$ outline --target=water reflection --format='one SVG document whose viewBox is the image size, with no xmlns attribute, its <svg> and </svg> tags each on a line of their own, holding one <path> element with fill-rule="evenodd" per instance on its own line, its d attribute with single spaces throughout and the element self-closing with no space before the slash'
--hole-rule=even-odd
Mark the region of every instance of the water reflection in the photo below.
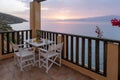
<svg viewBox="0 0 120 80">
<path fill-rule="evenodd" d="M 120 29 L 119 27 L 115 27 L 111 26 L 111 23 L 109 22 L 62 22 L 58 21 L 60 22 L 42 22 L 42 28 L 40 29 L 45 30 L 56 32 L 68 33 L 72 34 L 83 35 L 96 37 L 97 36 L 95 32 L 96 26 L 99 26 L 103 32 L 103 34 L 104 38 L 115 39 L 120 40 L 120 35 L 119 37 Z M 17 30 L 21 30 L 30 29 L 29 24 L 29 22 L 23 22 L 25 23 L 14 24 L 10 25 L 14 28 L 13 29 Z"/>
</svg>

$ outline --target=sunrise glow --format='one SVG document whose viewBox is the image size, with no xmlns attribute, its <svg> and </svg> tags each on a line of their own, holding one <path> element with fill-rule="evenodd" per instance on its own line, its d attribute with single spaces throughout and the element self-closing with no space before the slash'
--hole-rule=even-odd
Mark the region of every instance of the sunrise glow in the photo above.
<svg viewBox="0 0 120 80">
<path fill-rule="evenodd" d="M 98 16 L 111 15 L 120 15 L 119 7 L 118 6 L 120 1 L 104 0 L 96 1 L 80 0 L 63 0 L 65 1 L 61 0 L 48 0 L 43 2 L 42 1 L 41 8 L 41 15 L 42 17 L 40 18 L 45 19 L 51 20 L 55 19 L 60 20 L 72 19 L 76 19 L 92 17 Z M 11 14 L 25 19 L 29 20 L 30 5 L 29 7 L 29 5 L 31 1 L 34 1 L 32 0 L 10 0 L 10 2 L 7 1 L 9 0 L 0 0 L 0 11 L 4 13 Z M 102 4 L 105 3 L 104 5 Z M 98 9 L 99 7 L 99 11 Z M 86 5 L 88 6 L 85 6 Z M 102 5 L 104 6 L 101 6 Z"/>
<path fill-rule="evenodd" d="M 56 19 L 63 20 L 68 19 L 68 17 L 64 16 L 57 16 Z"/>
</svg>

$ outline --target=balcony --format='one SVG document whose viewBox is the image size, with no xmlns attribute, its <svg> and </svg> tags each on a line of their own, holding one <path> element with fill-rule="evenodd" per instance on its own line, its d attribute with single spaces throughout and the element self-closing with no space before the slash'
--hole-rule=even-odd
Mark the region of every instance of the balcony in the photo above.
<svg viewBox="0 0 120 80">
<path fill-rule="evenodd" d="M 20 69 L 17 68 L 14 64 L 13 59 L 8 59 L 0 61 L 0 72 L 1 80 L 92 80 L 94 79 L 90 78 L 89 77 L 82 74 L 74 70 L 63 65 L 61 66 L 63 67 L 54 66 L 51 68 L 48 74 L 46 72 L 45 74 L 45 69 L 43 68 L 34 67 L 30 67 L 27 69 L 28 71 L 21 72 Z"/>
<path fill-rule="evenodd" d="M 81 75 L 84 74 L 95 79 L 102 80 L 111 80 L 109 79 L 119 80 L 119 62 L 118 62 L 120 58 L 118 53 L 120 53 L 120 41 L 105 39 L 101 39 L 93 37 L 77 35 L 62 33 L 53 32 L 40 30 L 37 30 L 42 38 L 46 38 L 50 40 L 52 40 L 56 43 L 58 43 L 60 41 L 64 42 L 64 44 L 62 54 L 62 64 L 66 66 L 58 67 L 54 66 L 51 70 L 49 74 L 45 74 L 43 70 L 45 69 L 32 68 L 30 71 L 36 73 L 34 74 L 38 79 L 39 75 L 35 75 L 38 74 L 43 75 L 41 78 L 44 76 L 46 79 L 49 78 L 52 80 L 54 80 L 53 77 L 57 80 L 56 77 L 61 79 L 59 80 L 67 80 L 66 76 L 64 74 L 68 74 L 67 76 L 70 76 L 70 78 L 73 78 L 69 80 L 77 80 L 74 78 L 78 78 L 78 76 L 80 76 L 79 79 L 82 80 L 83 77 L 83 80 L 93 80 L 83 75 Z M 32 30 L 24 30 L 22 31 L 17 31 L 1 32 L 0 35 L 0 44 L 3 46 L 0 46 L 0 59 L 4 59 L 13 56 L 13 52 L 11 48 L 10 41 L 11 40 L 16 43 L 19 44 L 23 44 L 24 42 L 24 40 L 32 38 Z M 1 62 L 0 64 L 2 64 L 1 68 L 3 68 L 1 73 L 3 74 L 1 75 L 5 75 L 6 71 L 10 71 L 8 70 L 10 69 L 12 73 L 14 74 L 14 71 L 11 70 L 13 70 L 17 71 L 16 75 L 17 74 L 26 78 L 30 78 L 28 76 L 32 74 L 29 74 L 29 70 L 28 72 L 21 72 L 14 66 L 12 58 L 7 60 L 1 60 Z M 54 76 L 53 74 L 55 70 L 56 75 Z M 58 69 L 58 72 L 56 72 L 56 69 Z M 7 76 L 11 75 L 13 74 L 7 74 L 9 75 Z M 8 68 L 8 66 L 11 67 L 11 68 Z M 28 73 L 28 75 L 24 74 L 27 73 Z M 68 70 L 68 71 L 65 70 L 69 69 Z M 75 72 L 78 71 L 80 72 Z M 83 73 L 81 74 L 79 73 Z M 17 78 L 19 78 L 18 76 Z M 45 80 L 44 78 L 43 80 Z M 10 64 L 11 63 L 13 64 Z M 71 68 L 68 68 L 69 67 Z M 74 71 L 75 70 L 77 71 Z M 39 71 L 41 72 L 38 72 Z"/>
</svg>

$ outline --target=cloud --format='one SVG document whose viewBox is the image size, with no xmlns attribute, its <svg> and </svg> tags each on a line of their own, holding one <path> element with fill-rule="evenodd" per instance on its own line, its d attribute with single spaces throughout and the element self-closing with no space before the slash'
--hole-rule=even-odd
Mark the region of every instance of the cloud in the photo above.
<svg viewBox="0 0 120 80">
<path fill-rule="evenodd" d="M 65 16 L 69 18 L 69 17 L 72 18 L 77 18 L 90 17 L 94 16 L 109 15 L 120 15 L 120 9 L 119 11 L 120 4 L 119 6 L 120 0 L 113 0 L 115 1 L 111 0 L 47 0 L 43 2 L 42 3 L 41 7 L 42 13 L 42 18 L 53 18 L 57 16 Z M 34 1 L 32 0 L 0 0 L 0 11 L 3 12 L 8 13 L 19 16 L 25 18 L 27 18 L 28 20 L 29 12 L 29 6 L 31 1 Z"/>
<path fill-rule="evenodd" d="M 46 17 L 50 18 L 48 17 L 54 18 L 52 17 L 57 16 L 59 17 L 60 15 L 67 16 L 71 18 L 71 17 L 74 18 L 78 18 L 91 17 L 95 16 L 110 15 L 120 15 L 120 9 L 119 11 L 120 4 L 119 6 L 120 0 L 113 0 L 115 1 L 111 0 L 48 0 L 42 3 L 43 8 L 44 7 L 48 7 L 49 9 L 49 11 L 43 11 L 42 13 L 42 17 L 44 17 L 48 18 Z"/>
<path fill-rule="evenodd" d="M 19 12 L 29 9 L 29 8 L 25 6 L 27 5 L 23 2 L 19 0 L 9 0 L 9 3 L 8 0 L 0 0 L 0 11 L 8 13 L 11 12 Z"/>
<path fill-rule="evenodd" d="M 28 3 L 32 1 L 34 0 L 18 0 L 26 3 Z"/>
<path fill-rule="evenodd" d="M 24 19 L 29 20 L 30 15 L 29 11 L 30 12 L 29 10 L 25 10 L 25 11 L 18 12 L 14 12 L 10 13 L 12 15 L 23 18 Z"/>
<path fill-rule="evenodd" d="M 41 10 L 46 11 L 50 9 L 46 7 L 42 7 Z"/>
<path fill-rule="evenodd" d="M 30 4 L 30 2 L 34 1 L 32 0 L 18 0 L 26 4 L 27 5 L 25 6 L 29 8 Z"/>
</svg>

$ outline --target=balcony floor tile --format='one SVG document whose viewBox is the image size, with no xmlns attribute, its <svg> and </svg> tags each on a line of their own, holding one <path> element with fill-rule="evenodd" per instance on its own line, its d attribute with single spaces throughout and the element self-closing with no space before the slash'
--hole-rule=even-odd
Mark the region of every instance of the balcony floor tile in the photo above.
<svg viewBox="0 0 120 80">
<path fill-rule="evenodd" d="M 5 60 L 1 60 L 0 63 L 0 80 L 93 80 L 93 79 L 78 72 L 74 70 L 63 65 L 60 67 L 59 67 L 55 65 L 53 65 L 53 66 L 50 70 L 48 74 L 46 72 L 45 74 L 45 69 L 43 68 L 33 67 L 29 67 L 22 72 L 18 67 L 14 65 L 13 59 L 7 59 Z"/>
</svg>

